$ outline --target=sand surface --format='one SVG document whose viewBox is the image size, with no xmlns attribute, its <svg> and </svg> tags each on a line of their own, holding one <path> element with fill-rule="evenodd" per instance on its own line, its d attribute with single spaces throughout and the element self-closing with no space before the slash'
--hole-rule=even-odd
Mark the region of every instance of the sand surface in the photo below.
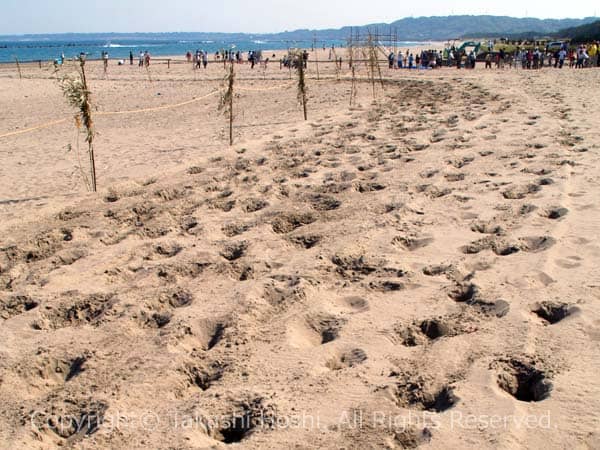
<svg viewBox="0 0 600 450">
<path fill-rule="evenodd" d="M 224 70 L 219 64 L 195 73 L 189 65 L 153 65 L 149 71 L 111 64 L 107 80 L 96 63 L 87 67 L 96 108 L 98 194 L 86 193 L 77 160 L 77 139 L 82 160 L 86 151 L 51 67 L 24 66 L 22 81 L 13 66 L 0 67 L 0 445 L 4 448 L 286 448 L 600 448 L 600 216 L 599 103 L 595 88 L 600 81 L 600 71 L 443 70 L 419 72 L 381 70 L 387 82 L 373 94 L 364 65 L 358 68 L 356 104 L 350 108 L 351 80 L 347 65 L 337 74 L 330 64 L 310 67 L 308 121 L 303 121 L 293 78 L 275 62 L 266 69 L 238 66 L 234 146 L 228 147 L 226 119 L 217 107 Z"/>
</svg>

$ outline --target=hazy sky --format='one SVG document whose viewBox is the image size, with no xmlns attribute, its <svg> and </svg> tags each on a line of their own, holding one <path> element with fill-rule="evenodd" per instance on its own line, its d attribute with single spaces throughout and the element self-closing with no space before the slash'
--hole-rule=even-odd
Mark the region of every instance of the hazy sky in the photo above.
<svg viewBox="0 0 600 450">
<path fill-rule="evenodd" d="M 212 2 L 202 0 L 0 0 L 0 34 L 79 32 L 198 31 L 248 32 L 274 32 L 304 28 L 336 28 L 346 25 L 361 25 L 379 22 L 390 22 L 404 17 L 459 14 L 488 14 L 521 17 L 559 18 L 595 16 L 600 7 L 596 2 L 581 0 L 562 1 L 550 0 L 505 0 L 501 2 L 474 0 L 443 1 L 439 0 L 415 0 L 408 2 L 396 0 L 219 0 Z"/>
</svg>

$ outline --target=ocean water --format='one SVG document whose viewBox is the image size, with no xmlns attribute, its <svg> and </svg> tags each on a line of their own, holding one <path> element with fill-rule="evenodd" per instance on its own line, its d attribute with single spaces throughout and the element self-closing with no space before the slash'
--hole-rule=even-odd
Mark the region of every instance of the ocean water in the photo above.
<svg viewBox="0 0 600 450">
<path fill-rule="evenodd" d="M 154 58 L 158 57 L 171 56 L 183 58 L 188 51 L 193 53 L 198 49 L 208 51 L 210 55 L 220 50 L 232 49 L 246 53 L 251 50 L 280 50 L 290 48 L 302 48 L 311 49 L 313 41 L 249 40 L 197 40 L 130 38 L 107 39 L 103 38 L 78 40 L 74 39 L 54 40 L 51 35 L 39 37 L 0 37 L 0 62 L 14 62 L 17 57 L 21 62 L 34 61 L 52 61 L 58 58 L 64 53 L 65 57 L 69 59 L 78 56 L 81 52 L 86 53 L 89 59 L 100 59 L 103 51 L 108 51 L 110 59 L 128 59 L 131 51 L 136 58 L 140 51 L 148 51 Z M 319 40 L 316 44 L 318 48 L 335 46 L 337 48 L 345 46 L 346 42 L 341 40 Z M 402 42 L 399 47 L 407 47 L 419 44 L 414 42 Z"/>
<path fill-rule="evenodd" d="M 128 59 L 131 51 L 136 58 L 140 51 L 147 51 L 154 57 L 173 56 L 183 58 L 188 51 L 193 53 L 198 49 L 208 51 L 210 55 L 222 49 L 246 52 L 253 50 L 278 50 L 290 48 L 312 48 L 312 41 L 269 41 L 265 40 L 225 41 L 197 40 L 199 41 L 169 40 L 120 39 L 115 41 L 99 40 L 65 41 L 46 39 L 35 40 L 13 38 L 13 40 L 0 40 L 0 62 L 14 62 L 17 57 L 21 62 L 32 61 L 52 61 L 60 57 L 64 53 L 65 57 L 69 59 L 78 56 L 81 52 L 86 53 L 89 59 L 100 59 L 103 51 L 108 52 L 111 59 Z M 342 41 L 319 41 L 316 45 L 329 47 L 333 45 L 340 47 L 346 43 Z"/>
</svg>

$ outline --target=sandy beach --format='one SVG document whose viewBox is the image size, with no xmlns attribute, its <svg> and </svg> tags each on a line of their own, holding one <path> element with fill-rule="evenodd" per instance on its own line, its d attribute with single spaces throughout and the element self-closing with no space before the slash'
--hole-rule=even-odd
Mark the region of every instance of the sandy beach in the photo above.
<svg viewBox="0 0 600 450">
<path fill-rule="evenodd" d="M 356 99 L 351 107 L 352 80 L 345 51 L 339 50 L 345 62 L 338 72 L 321 51 L 318 72 L 312 57 L 308 68 L 308 120 L 304 122 L 297 98 L 295 73 L 279 66 L 279 52 L 266 68 L 236 65 L 234 146 L 228 146 L 228 120 L 218 108 L 225 72 L 221 63 L 196 71 L 191 64 L 151 64 L 149 71 L 111 61 L 106 78 L 100 62 L 87 64 L 97 134 L 95 145 L 99 193 L 86 192 L 78 157 L 87 171 L 86 145 L 56 80 L 74 69 L 70 62 L 56 74 L 52 65 L 23 65 L 21 80 L 14 65 L 0 65 L 0 448 L 214 448 L 285 449 L 448 448 L 452 449 L 599 448 L 600 398 L 600 215 L 599 102 L 593 87 L 600 83 L 600 70 L 460 70 L 448 68 L 424 71 L 390 70 L 382 63 L 383 84 L 371 85 L 365 65 L 357 66 Z"/>
</svg>

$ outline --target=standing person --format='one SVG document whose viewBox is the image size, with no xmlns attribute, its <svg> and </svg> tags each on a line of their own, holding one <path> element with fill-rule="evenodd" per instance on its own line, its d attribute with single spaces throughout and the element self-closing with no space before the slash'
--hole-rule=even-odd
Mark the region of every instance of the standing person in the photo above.
<svg viewBox="0 0 600 450">
<path fill-rule="evenodd" d="M 400 52 L 398 53 L 397 64 L 399 69 L 402 69 L 404 65 L 404 58 L 402 52 Z"/>
<path fill-rule="evenodd" d="M 492 69 L 492 56 L 491 52 L 489 52 L 486 54 L 485 61 L 485 68 L 488 69 Z"/>
<path fill-rule="evenodd" d="M 204 69 L 207 69 L 208 59 L 208 52 L 206 51 L 202 51 L 202 61 Z"/>
<path fill-rule="evenodd" d="M 130 65 L 133 65 L 134 55 L 133 57 L 133 53 L 131 50 L 129 55 Z"/>
<path fill-rule="evenodd" d="M 150 64 L 151 57 L 149 52 L 147 51 L 145 51 L 144 56 L 144 64 L 146 68 L 149 68 Z"/>
<path fill-rule="evenodd" d="M 139 66 L 140 68 L 144 66 L 144 53 L 145 52 L 141 51 L 139 53 Z"/>
<path fill-rule="evenodd" d="M 107 53 L 106 51 L 102 53 L 103 65 L 104 72 L 105 76 L 107 74 L 109 58 L 108 51 Z"/>
<path fill-rule="evenodd" d="M 410 53 L 408 57 L 408 68 L 411 69 L 413 68 L 414 61 L 414 57 L 412 53 Z"/>
<path fill-rule="evenodd" d="M 393 51 L 388 55 L 389 70 L 394 68 L 395 55 Z"/>
<path fill-rule="evenodd" d="M 561 69 L 563 68 L 565 60 L 567 56 L 567 53 L 565 49 L 563 48 L 562 47 L 558 54 L 559 68 Z"/>
</svg>

